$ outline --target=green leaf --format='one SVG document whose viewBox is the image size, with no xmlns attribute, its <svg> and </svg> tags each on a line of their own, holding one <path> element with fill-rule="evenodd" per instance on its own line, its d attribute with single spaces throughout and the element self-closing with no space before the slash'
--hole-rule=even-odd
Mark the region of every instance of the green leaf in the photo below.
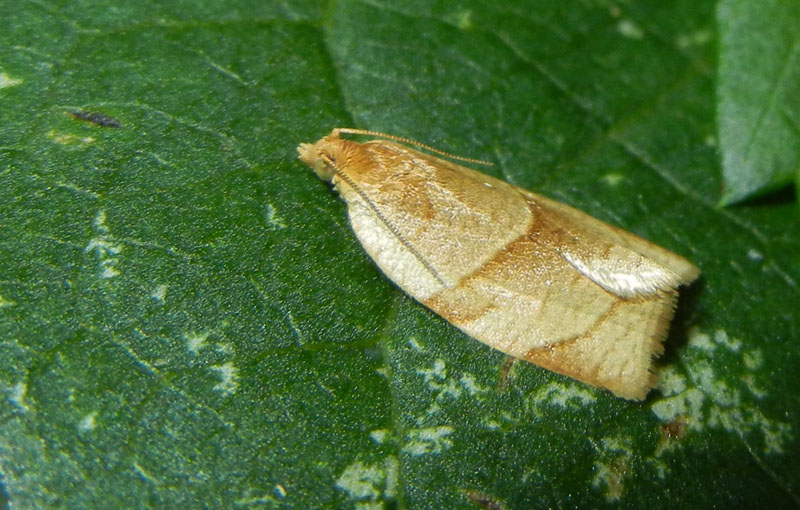
<svg viewBox="0 0 800 510">
<path fill-rule="evenodd" d="M 7 506 L 15 508 L 412 508 L 679 508 L 796 506 L 800 500 L 798 448 L 800 307 L 798 219 L 791 204 L 719 210 L 720 171 L 714 139 L 714 6 L 712 2 L 557 3 L 553 2 L 265 2 L 89 2 L 0 4 L 0 388 L 0 471 Z M 525 363 L 508 366 L 503 356 L 464 335 L 399 291 L 373 265 L 352 235 L 342 202 L 295 157 L 297 143 L 315 141 L 336 126 L 356 126 L 409 136 L 459 154 L 495 161 L 491 174 L 573 205 L 688 257 L 703 269 L 703 279 L 684 293 L 661 366 L 661 385 L 645 403 L 628 402 Z M 117 120 L 117 128 L 74 117 L 73 112 L 94 112 Z"/>
<path fill-rule="evenodd" d="M 718 21 L 720 29 L 720 61 L 717 87 L 719 116 L 718 132 L 722 157 L 725 192 L 721 203 L 730 204 L 786 186 L 793 182 L 800 182 L 800 102 L 797 98 L 800 82 L 800 3 L 782 0 L 755 1 L 750 0 L 720 0 L 718 12 Z"/>
</svg>

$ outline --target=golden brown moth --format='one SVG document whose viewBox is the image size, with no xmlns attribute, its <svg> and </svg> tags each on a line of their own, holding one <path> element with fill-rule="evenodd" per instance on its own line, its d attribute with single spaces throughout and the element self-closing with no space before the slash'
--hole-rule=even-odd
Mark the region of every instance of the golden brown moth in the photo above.
<svg viewBox="0 0 800 510">
<path fill-rule="evenodd" d="M 626 399 L 643 399 L 656 381 L 651 366 L 653 357 L 660 354 L 675 307 L 678 286 L 692 282 L 699 274 L 698 268 L 680 256 L 568 206 L 530 192 L 484 174 L 391 141 L 375 140 L 362 143 L 342 138 L 342 134 L 374 135 L 445 154 L 410 140 L 364 130 L 337 129 L 315 143 L 302 143 L 298 148 L 299 156 L 322 179 L 330 181 L 347 204 L 352 227 L 364 248 L 386 275 L 407 293 L 474 338 L 505 353 L 609 391 Z"/>
</svg>

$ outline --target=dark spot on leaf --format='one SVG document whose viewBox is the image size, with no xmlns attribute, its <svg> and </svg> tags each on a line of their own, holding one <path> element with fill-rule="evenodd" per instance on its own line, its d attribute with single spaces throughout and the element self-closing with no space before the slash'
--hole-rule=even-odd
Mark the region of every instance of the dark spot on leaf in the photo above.
<svg viewBox="0 0 800 510">
<path fill-rule="evenodd" d="M 122 124 L 117 120 L 107 115 L 95 112 L 80 110 L 82 111 L 76 111 L 70 112 L 73 118 L 90 122 L 102 127 L 121 128 Z"/>
<path fill-rule="evenodd" d="M 488 510 L 505 510 L 506 506 L 500 501 L 492 496 L 477 491 L 469 490 L 465 490 L 465 494 L 469 500 L 480 508 Z"/>
</svg>

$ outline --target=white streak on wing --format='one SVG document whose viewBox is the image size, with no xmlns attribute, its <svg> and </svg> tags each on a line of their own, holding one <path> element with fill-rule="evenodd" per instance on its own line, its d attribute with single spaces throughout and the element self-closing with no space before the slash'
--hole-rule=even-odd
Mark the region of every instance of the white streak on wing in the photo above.
<svg viewBox="0 0 800 510">
<path fill-rule="evenodd" d="M 562 257 L 578 271 L 604 289 L 621 297 L 629 298 L 649 296 L 660 291 L 666 291 L 676 288 L 680 283 L 680 278 L 674 273 L 647 259 L 644 267 L 627 267 L 624 263 L 610 259 L 602 259 L 586 261 L 568 252 L 561 252 Z"/>
</svg>

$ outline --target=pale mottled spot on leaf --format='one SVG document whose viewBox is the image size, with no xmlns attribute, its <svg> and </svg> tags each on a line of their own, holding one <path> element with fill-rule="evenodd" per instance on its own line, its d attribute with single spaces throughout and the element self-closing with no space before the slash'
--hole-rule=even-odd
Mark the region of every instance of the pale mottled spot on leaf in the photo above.
<svg viewBox="0 0 800 510">
<path fill-rule="evenodd" d="M 355 500 L 360 504 L 381 504 L 377 508 L 382 508 L 382 502 L 395 498 L 399 466 L 396 456 L 390 456 L 381 463 L 367 464 L 358 460 L 351 464 L 345 469 L 336 481 L 336 487 L 346 492 L 351 499 Z"/>
<path fill-rule="evenodd" d="M 435 395 L 424 415 L 433 416 L 442 411 L 440 404 L 446 400 L 457 400 L 466 394 L 470 397 L 482 398 L 481 396 L 489 392 L 489 389 L 478 383 L 474 375 L 467 373 L 463 373 L 460 378 L 450 377 L 444 359 L 436 359 L 431 368 L 422 368 L 415 371 L 423 377 L 427 388 Z M 421 425 L 426 420 L 418 420 Z"/>
<path fill-rule="evenodd" d="M 417 456 L 427 454 L 436 454 L 449 449 L 454 445 L 448 437 L 455 431 L 451 426 L 437 426 L 410 430 L 407 434 L 408 442 L 403 446 L 403 451 L 413 456 Z"/>
<path fill-rule="evenodd" d="M 214 348 L 215 348 L 217 352 L 228 355 L 232 355 L 233 351 L 232 345 L 226 342 L 218 342 L 214 344 Z"/>
<path fill-rule="evenodd" d="M 379 444 L 383 444 L 389 434 L 389 429 L 377 429 L 370 432 L 370 437 L 375 443 Z"/>
<path fill-rule="evenodd" d="M 420 351 L 420 352 L 424 350 L 424 347 L 419 343 L 415 337 L 411 336 L 408 340 L 408 344 L 416 351 Z"/>
<path fill-rule="evenodd" d="M 197 333 L 193 331 L 184 335 L 186 342 L 186 346 L 188 351 L 195 355 L 199 354 L 200 349 L 204 347 L 209 336 L 209 332 Z"/>
<path fill-rule="evenodd" d="M 22 84 L 25 81 L 22 79 L 14 78 L 10 76 L 4 72 L 0 72 L 0 89 L 12 87 Z"/>
<path fill-rule="evenodd" d="M 689 347 L 691 348 L 700 349 L 708 352 L 712 352 L 716 349 L 716 345 L 712 341 L 710 336 L 704 333 L 700 333 L 698 329 L 694 329 L 689 332 Z"/>
<path fill-rule="evenodd" d="M 266 204 L 265 208 L 266 210 L 265 215 L 266 223 L 271 227 L 277 229 L 283 229 L 288 228 L 283 218 L 279 216 L 275 207 L 271 204 Z"/>
<path fill-rule="evenodd" d="M 417 369 L 417 373 L 423 376 L 427 387 L 433 392 L 437 393 L 436 399 L 440 399 L 446 397 L 456 399 L 461 396 L 462 391 L 457 382 L 447 377 L 447 371 L 445 362 L 441 359 L 436 359 L 432 368 Z"/>
<path fill-rule="evenodd" d="M 602 181 L 606 183 L 607 185 L 612 186 L 616 186 L 620 183 L 626 179 L 622 174 L 614 173 L 607 173 L 601 177 Z"/>
<path fill-rule="evenodd" d="M 739 352 L 742 346 L 742 341 L 738 339 L 730 339 L 727 334 L 724 330 L 716 330 L 714 336 L 714 341 L 718 344 L 722 345 L 726 347 L 730 350 L 734 352 Z"/>
<path fill-rule="evenodd" d="M 767 392 L 760 387 L 756 382 L 754 377 L 749 374 L 742 377 L 742 381 L 746 384 L 748 389 L 752 395 L 758 399 L 760 399 L 767 396 Z"/>
<path fill-rule="evenodd" d="M 558 382 L 551 382 L 535 390 L 529 398 L 529 405 L 533 413 L 538 415 L 540 406 L 546 405 L 558 407 L 564 409 L 571 408 L 578 409 L 588 404 L 595 402 L 596 398 L 593 391 L 577 384 L 566 384 Z"/>
<path fill-rule="evenodd" d="M 97 140 L 93 137 L 88 136 L 84 137 L 71 134 L 63 133 L 58 133 L 54 130 L 48 131 L 48 137 L 56 143 L 60 145 L 72 145 L 83 146 L 91 144 Z"/>
<path fill-rule="evenodd" d="M 627 19 L 623 19 L 618 23 L 617 27 L 620 33 L 625 37 L 638 40 L 642 39 L 644 36 L 644 32 L 633 20 Z"/>
<path fill-rule="evenodd" d="M 501 424 L 497 421 L 493 419 L 484 419 L 484 426 L 489 430 L 500 430 L 501 426 Z"/>
<path fill-rule="evenodd" d="M 793 429 L 790 424 L 764 415 L 757 402 L 770 396 L 760 387 L 758 370 L 761 366 L 762 353 L 757 349 L 744 349 L 745 343 L 737 338 L 732 338 L 723 330 L 714 331 L 713 337 L 694 329 L 690 332 L 689 349 L 683 353 L 686 376 L 681 376 L 675 371 L 668 372 L 666 384 L 663 373 L 660 386 L 666 398 L 654 402 L 650 409 L 662 422 L 667 423 L 686 416 L 688 430 L 701 431 L 707 428 L 724 430 L 741 437 L 756 435 L 762 437 L 764 453 L 783 453 L 785 445 L 793 438 Z M 738 377 L 731 378 L 729 373 L 740 373 Z M 726 374 L 717 373 L 724 367 Z"/>
<path fill-rule="evenodd" d="M 460 29 L 465 31 L 473 28 L 472 11 L 467 9 L 463 9 L 455 12 L 449 16 L 449 20 Z"/>
<path fill-rule="evenodd" d="M 763 361 L 763 355 L 761 351 L 756 349 L 749 351 L 745 352 L 743 356 L 743 360 L 747 369 L 752 371 L 761 368 Z"/>
<path fill-rule="evenodd" d="M 121 252 L 123 248 L 121 244 L 115 243 L 109 234 L 109 228 L 105 225 L 106 215 L 102 210 L 98 212 L 93 221 L 93 225 L 98 235 L 90 239 L 84 250 L 85 253 L 89 253 L 94 252 L 99 259 L 100 278 L 107 279 L 112 278 L 121 274 L 117 267 L 119 260 L 118 256 Z"/>
<path fill-rule="evenodd" d="M 278 502 L 276 498 L 270 494 L 260 494 L 250 495 L 250 492 L 257 492 L 255 491 L 247 491 L 248 493 L 243 497 L 234 500 L 234 505 L 242 507 L 247 507 L 262 508 L 263 505 L 268 504 L 267 508 L 277 506 Z"/>
<path fill-rule="evenodd" d="M 592 481 L 592 486 L 603 489 L 605 500 L 610 501 L 619 501 L 625 493 L 625 479 L 630 473 L 630 464 L 633 454 L 628 438 L 611 437 L 602 439 L 599 445 L 594 444 L 598 454 L 598 459 L 594 463 L 595 475 Z"/>
<path fill-rule="evenodd" d="M 19 382 L 12 387 L 8 398 L 10 402 L 20 409 L 26 411 L 30 410 L 25 401 L 27 390 L 27 385 L 23 382 Z"/>
<path fill-rule="evenodd" d="M 683 49 L 695 46 L 700 46 L 706 44 L 712 40 L 715 34 L 710 30 L 699 30 L 694 32 L 686 34 L 680 34 L 677 38 L 676 42 L 677 46 Z"/>
<path fill-rule="evenodd" d="M 150 296 L 155 300 L 163 304 L 165 303 L 165 299 L 168 289 L 168 285 L 164 284 L 160 284 L 151 292 Z"/>
<path fill-rule="evenodd" d="M 461 376 L 460 381 L 463 388 L 467 390 L 467 391 L 470 396 L 474 396 L 479 394 L 488 392 L 489 389 L 478 384 L 475 378 L 472 374 L 466 373 Z"/>
<path fill-rule="evenodd" d="M 217 385 L 213 386 L 215 390 L 228 394 L 234 393 L 238 387 L 238 368 L 231 362 L 227 362 L 220 365 L 214 365 L 210 368 L 219 373 L 221 381 Z"/>
<path fill-rule="evenodd" d="M 390 498 L 394 498 L 397 493 L 397 489 L 399 473 L 399 460 L 394 456 L 390 456 L 385 460 L 384 464 L 386 471 L 385 495 Z"/>
<path fill-rule="evenodd" d="M 660 390 L 663 395 L 668 396 L 674 395 L 683 391 L 686 389 L 686 380 L 684 376 L 675 369 L 672 365 L 665 367 L 659 372 L 658 382 L 656 387 Z"/>
<path fill-rule="evenodd" d="M 96 426 L 96 418 L 99 412 L 93 411 L 83 417 L 78 425 L 78 429 L 83 432 L 88 432 L 94 430 Z"/>
</svg>

